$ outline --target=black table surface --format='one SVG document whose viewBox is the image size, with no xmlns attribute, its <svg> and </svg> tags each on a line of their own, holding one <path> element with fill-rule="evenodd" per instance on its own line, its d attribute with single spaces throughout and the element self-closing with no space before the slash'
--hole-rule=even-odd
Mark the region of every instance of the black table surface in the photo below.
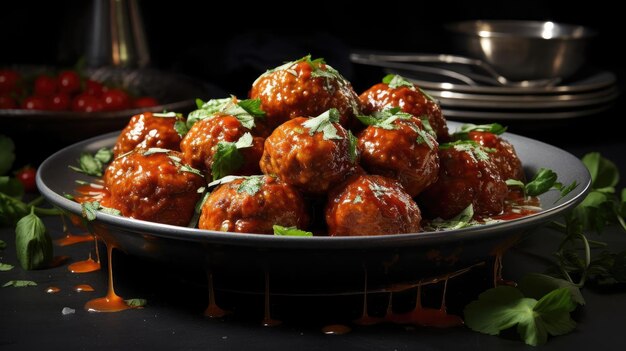
<svg viewBox="0 0 626 351">
<path fill-rule="evenodd" d="M 359 306 L 362 296 L 342 297 L 286 297 L 273 299 L 272 306 L 276 317 L 284 321 L 278 327 L 262 327 L 263 296 L 217 292 L 218 303 L 228 306 L 235 301 L 232 315 L 217 320 L 203 316 L 207 303 L 206 279 L 191 267 L 174 267 L 140 259 L 117 252 L 113 256 L 116 292 L 125 298 L 146 298 L 149 304 L 144 308 L 112 313 L 89 313 L 82 308 L 88 300 L 105 295 L 107 280 L 106 270 L 82 274 L 69 273 L 67 264 L 54 268 L 26 272 L 17 265 L 14 249 L 14 228 L 1 228 L 0 239 L 7 241 L 7 248 L 0 251 L 0 262 L 15 264 L 15 269 L 0 273 L 0 284 L 10 280 L 23 279 L 37 282 L 37 287 L 17 288 L 0 288 L 0 350 L 52 349 L 87 350 L 144 348 L 149 349 L 205 349 L 218 350 L 243 349 L 294 350 L 381 350 L 454 349 L 479 350 L 529 348 L 516 335 L 490 336 L 477 333 L 463 327 L 443 329 L 396 325 L 356 326 L 349 321 L 359 316 Z M 599 115 L 544 125 L 541 121 L 512 125 L 510 131 L 554 144 L 580 157 L 588 151 L 600 151 L 616 163 L 622 174 L 626 175 L 626 142 L 617 128 L 610 128 L 619 108 Z M 601 291 L 587 287 L 582 292 L 588 304 L 573 313 L 578 326 L 572 334 L 550 338 L 547 345 L 551 349 L 595 348 L 602 349 L 622 349 L 626 344 L 626 295 L 623 288 L 612 291 Z M 529 272 L 542 272 L 549 266 L 546 259 L 559 243 L 560 234 L 546 228 L 541 228 L 506 255 L 504 261 L 504 278 L 515 280 Z M 466 279 L 450 286 L 448 297 L 451 312 L 462 312 L 456 301 L 465 301 L 488 287 L 490 270 L 476 270 L 474 279 Z M 85 259 L 93 249 L 93 243 L 82 243 L 71 246 L 55 247 L 55 255 L 69 255 L 69 262 Z M 626 250 L 626 234 L 611 226 L 599 239 L 611 243 L 613 250 Z M 352 331 L 344 335 L 326 335 L 320 330 L 331 322 L 350 325 Z M 44 219 L 53 239 L 63 237 L 60 218 Z M 72 289 L 78 284 L 90 284 L 96 291 L 78 293 Z M 51 285 L 62 290 L 54 295 L 44 292 Z M 64 307 L 75 309 L 75 313 L 67 315 L 61 314 Z"/>
</svg>

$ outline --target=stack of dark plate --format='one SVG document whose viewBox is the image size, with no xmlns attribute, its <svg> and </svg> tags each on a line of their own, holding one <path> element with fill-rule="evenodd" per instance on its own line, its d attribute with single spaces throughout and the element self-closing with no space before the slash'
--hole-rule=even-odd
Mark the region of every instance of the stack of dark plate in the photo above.
<svg viewBox="0 0 626 351">
<path fill-rule="evenodd" d="M 501 84 L 492 78 L 471 69 L 457 65 L 447 64 L 430 65 L 413 63 L 381 62 L 362 55 L 352 54 L 352 62 L 385 68 L 386 73 L 399 74 L 412 81 L 440 102 L 445 116 L 450 119 L 487 120 L 555 120 L 572 118 L 596 114 L 610 108 L 619 94 L 615 76 L 612 72 L 589 68 L 564 81 L 554 80 L 536 84 Z"/>
</svg>

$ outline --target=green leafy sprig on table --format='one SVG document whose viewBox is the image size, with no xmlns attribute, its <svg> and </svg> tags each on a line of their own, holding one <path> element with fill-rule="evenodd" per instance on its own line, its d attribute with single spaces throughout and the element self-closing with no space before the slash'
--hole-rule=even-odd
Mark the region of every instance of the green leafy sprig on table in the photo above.
<svg viewBox="0 0 626 351">
<path fill-rule="evenodd" d="M 615 253 L 604 250 L 599 253 L 593 248 L 606 248 L 606 244 L 588 239 L 584 232 L 591 230 L 599 232 L 609 223 L 618 223 L 626 231 L 624 220 L 626 205 L 626 189 L 618 195 L 615 188 L 619 180 L 619 172 L 614 164 L 597 153 L 591 153 L 584 156 L 582 161 L 589 170 L 592 178 L 592 190 L 581 204 L 564 216 L 564 222 L 553 222 L 550 227 L 563 233 L 563 238 L 555 254 L 556 259 L 555 266 L 552 270 L 553 276 L 536 273 L 527 274 L 520 282 L 518 288 L 508 287 L 497 287 L 486 291 L 475 301 L 465 307 L 465 319 L 467 326 L 476 331 L 496 335 L 502 330 L 517 326 L 517 331 L 526 343 L 533 346 L 546 343 L 548 335 L 561 335 L 571 332 L 577 325 L 568 314 L 575 309 L 575 304 L 584 305 L 585 301 L 579 290 L 589 281 L 599 285 L 626 283 L 626 251 Z M 564 186 L 559 184 L 550 172 L 540 171 L 535 180 L 540 183 L 530 189 L 556 189 L 562 192 L 575 188 L 575 184 Z"/>
</svg>

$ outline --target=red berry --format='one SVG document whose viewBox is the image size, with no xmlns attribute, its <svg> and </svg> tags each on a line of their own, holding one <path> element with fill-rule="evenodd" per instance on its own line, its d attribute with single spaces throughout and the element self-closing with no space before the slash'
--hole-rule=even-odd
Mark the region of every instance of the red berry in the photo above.
<svg viewBox="0 0 626 351">
<path fill-rule="evenodd" d="M 84 93 L 75 97 L 72 102 L 72 110 L 78 112 L 95 112 L 102 111 L 104 106 L 101 99 L 95 96 L 89 95 Z"/>
<path fill-rule="evenodd" d="M 45 98 L 38 96 L 28 96 L 22 103 L 22 107 L 23 109 L 32 110 L 47 110 L 48 108 L 48 100 Z"/>
<path fill-rule="evenodd" d="M 70 109 L 71 101 L 71 99 L 68 94 L 61 92 L 56 94 L 55 94 L 50 98 L 48 108 L 49 106 L 49 110 L 56 111 L 66 111 Z"/>
<path fill-rule="evenodd" d="M 97 96 L 98 97 L 102 95 L 104 88 L 104 86 L 99 82 L 89 79 L 85 81 L 85 93 L 93 96 Z"/>
<path fill-rule="evenodd" d="M 27 166 L 15 172 L 15 176 L 22 184 L 26 192 L 35 192 L 37 188 L 36 187 L 36 171 L 34 167 Z"/>
<path fill-rule="evenodd" d="M 62 71 L 58 76 L 58 83 L 59 91 L 64 93 L 71 94 L 79 92 L 81 88 L 81 83 L 80 76 L 74 71 Z"/>
<path fill-rule="evenodd" d="M 49 97 L 56 93 L 58 85 L 57 83 L 57 79 L 49 76 L 41 75 L 35 80 L 34 87 L 34 95 L 41 97 Z"/>
<path fill-rule="evenodd" d="M 110 90 L 102 94 L 102 101 L 104 105 L 104 111 L 115 111 L 127 109 L 131 107 L 130 102 L 130 98 L 127 93 L 119 89 L 110 89 Z"/>
<path fill-rule="evenodd" d="M 14 91 L 20 78 L 20 74 L 13 70 L 5 69 L 7 70 L 0 70 L 0 93 L 8 93 Z"/>
<path fill-rule="evenodd" d="M 13 109 L 17 108 L 17 104 L 15 100 L 10 96 L 7 94 L 0 94 L 0 109 Z"/>
</svg>

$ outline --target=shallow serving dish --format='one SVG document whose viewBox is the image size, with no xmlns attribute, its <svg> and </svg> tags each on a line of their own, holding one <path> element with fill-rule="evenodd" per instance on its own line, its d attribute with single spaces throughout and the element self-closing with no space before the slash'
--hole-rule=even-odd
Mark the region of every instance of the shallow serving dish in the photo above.
<svg viewBox="0 0 626 351">
<path fill-rule="evenodd" d="M 145 111 L 160 112 L 164 111 L 189 112 L 195 108 L 195 98 L 206 98 L 210 96 L 226 96 L 222 90 L 212 85 L 200 82 L 187 76 L 150 69 L 128 69 L 108 67 L 93 69 L 87 69 L 84 74 L 91 79 L 113 86 L 120 87 L 138 96 L 148 96 L 156 98 L 160 105 L 148 108 L 137 108 L 118 111 L 104 112 L 44 111 L 42 110 L 0 109 L 0 122 L 2 126 L 2 134 L 7 134 L 16 140 L 20 138 L 30 138 L 43 137 L 47 140 L 54 140 L 69 143 L 123 128 L 132 116 Z M 9 68 L 15 69 L 24 77 L 32 77 L 56 71 L 53 67 L 41 66 L 17 65 Z"/>
<path fill-rule="evenodd" d="M 556 190 L 540 196 L 544 209 L 538 213 L 516 220 L 449 231 L 364 237 L 282 237 L 254 234 L 233 234 L 166 225 L 99 213 L 93 224 L 96 232 L 127 254 L 143 256 L 161 261 L 205 266 L 211 270 L 218 288 L 242 291 L 263 292 L 265 271 L 270 271 L 272 292 L 278 294 L 327 294 L 363 292 L 364 271 L 367 271 L 369 290 L 384 289 L 399 283 L 409 283 L 443 275 L 492 259 L 499 252 L 503 251 L 531 229 L 555 218 L 582 201 L 590 185 L 590 176 L 584 165 L 574 156 L 553 146 L 521 136 L 506 133 L 504 137 L 514 145 L 528 174 L 533 174 L 542 166 L 556 171 L 564 185 L 576 180 L 579 186 L 559 202 Z M 77 179 L 89 181 L 89 177 L 70 170 L 67 166 L 75 163 L 81 152 L 94 152 L 102 147 L 111 147 L 118 136 L 117 132 L 90 139 L 70 146 L 52 155 L 40 165 L 37 175 L 37 184 L 44 197 L 53 205 L 80 216 L 81 206 L 62 195 L 75 193 Z M 450 130 L 456 130 L 461 124 L 449 121 Z"/>
</svg>

